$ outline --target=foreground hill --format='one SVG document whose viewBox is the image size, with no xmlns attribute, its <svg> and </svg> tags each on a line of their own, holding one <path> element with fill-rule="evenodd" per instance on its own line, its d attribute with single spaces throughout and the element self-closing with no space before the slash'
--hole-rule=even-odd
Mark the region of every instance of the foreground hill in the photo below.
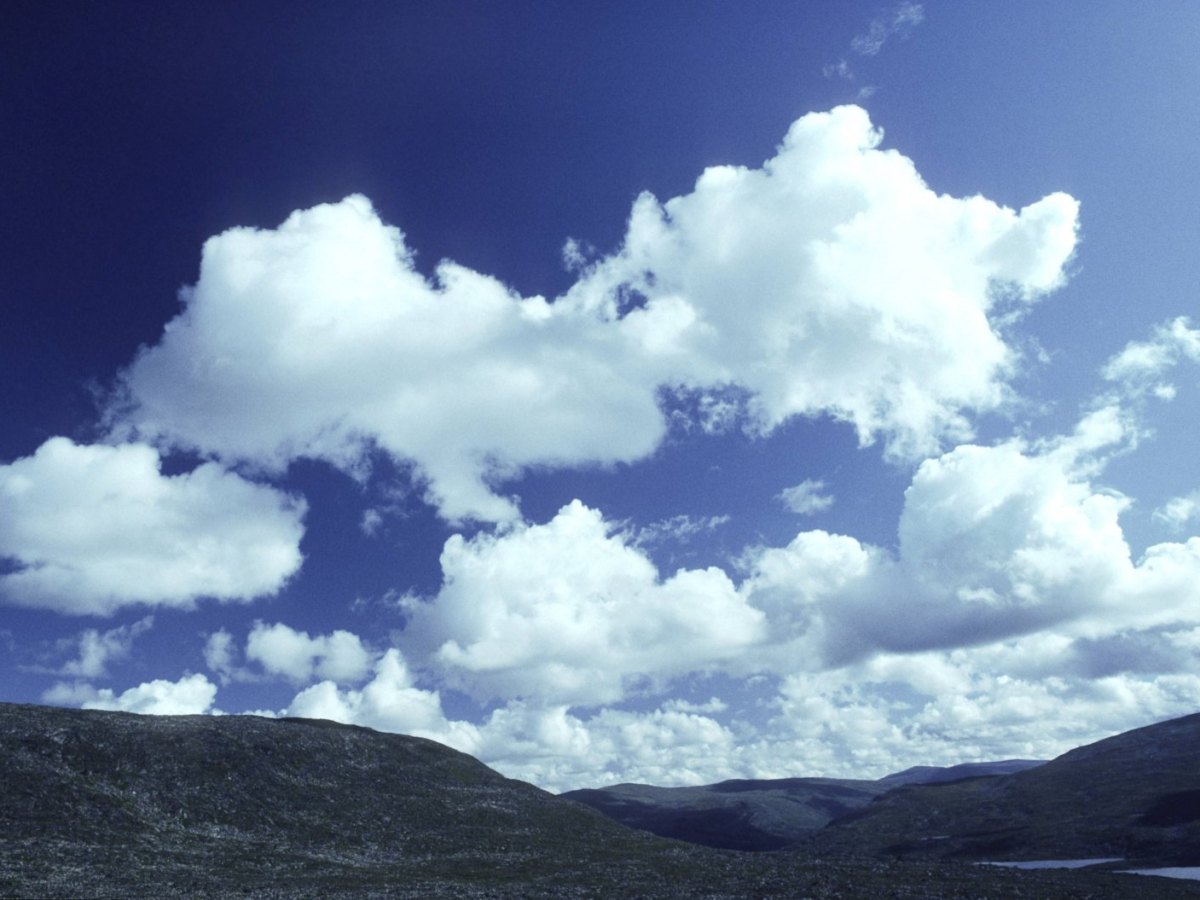
<svg viewBox="0 0 1200 900">
<path fill-rule="evenodd" d="M 667 841 L 620 825 L 584 807 L 499 775 L 477 761 L 433 742 L 319 721 L 226 717 L 154 717 L 0 704 L 0 896 L 39 897 L 472 897 L 873 897 L 1137 897 L 1146 883 L 1134 876 L 996 871 L 947 863 L 815 859 L 799 854 L 736 854 Z M 1195 896 L 1185 888 L 1164 881 L 1155 896 Z"/>
<path fill-rule="evenodd" d="M 1192 715 L 1127 732 L 1071 751 L 1041 766 L 1011 775 L 962 781 L 950 784 L 907 786 L 890 792 L 823 830 L 810 845 L 826 852 L 849 849 L 905 856 L 1003 860 L 1062 858 L 1123 857 L 1151 865 L 1200 865 L 1200 715 Z"/>
<path fill-rule="evenodd" d="M 1039 765 L 1041 761 L 1013 760 L 994 763 L 969 764 L 945 768 L 917 767 L 876 781 L 822 778 L 800 778 L 757 780 L 731 780 L 707 786 L 666 788 L 639 784 L 622 784 L 604 788 L 569 791 L 562 796 L 589 806 L 626 825 L 668 837 L 713 847 L 741 850 L 769 851 L 784 848 L 846 814 L 864 808 L 882 793 L 904 784 L 944 782 L 983 775 L 1007 773 Z"/>
</svg>

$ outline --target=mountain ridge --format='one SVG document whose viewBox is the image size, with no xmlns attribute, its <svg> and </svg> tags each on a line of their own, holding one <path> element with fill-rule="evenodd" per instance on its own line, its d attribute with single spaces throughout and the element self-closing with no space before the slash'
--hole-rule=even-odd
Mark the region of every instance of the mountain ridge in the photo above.
<svg viewBox="0 0 1200 900">
<path fill-rule="evenodd" d="M 915 767 L 874 780 L 807 777 L 775 779 L 733 779 L 702 786 L 667 787 L 630 783 L 564 792 L 560 796 L 585 804 L 626 825 L 662 836 L 722 849 L 765 851 L 781 850 L 843 816 L 863 808 L 879 796 L 899 785 L 957 780 L 1012 772 L 1043 764 L 1039 760 L 1006 760 L 993 763 L 970 763 L 947 767 Z"/>
<path fill-rule="evenodd" d="M 0 703 L 0 895 L 27 897 L 423 897 L 784 897 L 830 898 L 852 896 L 1129 898 L 1140 895 L 1138 878 L 1108 874 L 990 871 L 949 861 L 935 863 L 798 852 L 746 854 L 669 841 L 619 825 L 593 810 L 496 773 L 471 757 L 431 741 L 325 721 L 244 716 L 150 716 Z M 1183 898 L 1195 894 L 1168 884 L 1158 895 Z"/>
<path fill-rule="evenodd" d="M 1007 860 L 1106 857 L 1120 857 L 1150 866 L 1200 865 L 1200 714 L 1193 714 L 1121 733 L 1071 750 L 1042 765 L 1013 774 L 938 784 L 901 786 L 807 838 L 806 848 L 818 852 L 836 852 L 838 848 L 903 857 Z"/>
</svg>

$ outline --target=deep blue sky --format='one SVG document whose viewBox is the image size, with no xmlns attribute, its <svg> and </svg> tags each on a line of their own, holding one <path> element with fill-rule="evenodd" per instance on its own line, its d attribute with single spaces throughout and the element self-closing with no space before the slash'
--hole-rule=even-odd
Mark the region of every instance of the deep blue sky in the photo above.
<svg viewBox="0 0 1200 900">
<path fill-rule="evenodd" d="M 0 19 L 0 602 L 0 699 L 174 710 L 322 714 L 449 739 L 510 773 L 554 787 L 611 780 L 706 781 L 737 774 L 848 774 L 980 756 L 1048 754 L 1114 729 L 1193 710 L 1200 699 L 1200 546 L 1186 543 L 1200 521 L 1197 312 L 1199 13 L 1191 3 L 605 3 L 454 3 L 7 3 Z M 200 302 L 221 325 L 207 364 L 162 340 L 209 239 L 235 228 L 277 229 L 291 214 L 363 194 L 374 212 L 341 258 L 386 224 L 402 230 L 413 270 L 433 283 L 445 258 L 564 310 L 582 283 L 665 310 L 678 297 L 721 335 L 717 351 L 690 331 L 684 356 L 650 358 L 581 312 L 550 339 L 511 322 L 475 349 L 455 331 L 486 321 L 483 312 L 445 321 L 392 368 L 364 343 L 291 345 L 301 361 L 289 369 L 256 343 L 287 332 L 281 311 L 314 274 L 296 261 L 352 225 L 340 220 L 291 257 L 273 243 L 254 250 L 272 273 L 223 307 L 234 262 L 213 263 Z M 1004 270 L 958 225 L 941 232 L 900 166 L 835 187 L 809 160 L 763 189 L 706 218 L 671 209 L 680 244 L 645 244 L 634 266 L 627 220 L 639 194 L 684 198 L 708 166 L 758 167 L 776 155 L 793 121 L 855 103 L 883 133 L 880 149 L 827 150 L 880 165 L 900 154 L 957 216 L 972 196 L 1018 211 L 1060 191 L 1079 203 L 1077 233 L 1059 205 L 1045 233 L 987 212 L 989 227 L 1022 229 L 1021 261 Z M 949 311 L 985 302 L 964 284 L 1003 281 L 1036 257 L 1063 277 L 1022 286 L 1036 301 L 992 308 L 980 319 L 1012 354 L 1008 367 L 971 369 L 975 340 Z M 431 476 L 446 449 L 493 412 L 498 420 L 462 446 L 507 466 L 484 474 L 496 497 L 520 496 L 512 516 L 458 515 L 435 492 L 472 468 Z M 882 224 L 823 280 L 792 265 L 818 243 L 835 247 L 855 220 Z M 335 383 L 356 427 L 273 425 Z M 224 404 L 291 448 L 282 462 L 239 444 L 244 426 L 213 427 Z M 210 496 L 228 517 L 177 498 L 182 478 L 206 460 L 224 476 Z M 438 557 L 452 534 L 469 539 L 489 577 L 452 576 Z M 162 473 L 97 475 L 105 450 L 157 454 Z M 357 322 L 336 281 L 312 289 L 312 309 Z M 384 382 L 435 412 L 409 421 L 370 392 Z M 261 549 L 265 533 L 291 547 L 292 562 L 233 560 L 233 546 Z M 747 403 L 723 428 L 703 428 L 704 393 Z M 861 447 L 849 408 L 864 396 L 888 409 Z M 627 389 L 658 399 L 663 433 L 638 427 Z M 721 223 L 746 223 L 749 256 L 707 269 L 731 245 Z M 959 430 L 910 420 L 926 399 L 962 417 Z M 891 359 L 879 384 L 857 387 L 853 358 Z M 139 588 L 126 590 L 96 573 L 126 553 Z M 806 408 L 770 392 L 826 382 Z M 1089 444 L 1075 426 L 1099 409 L 1109 430 Z M 807 481 L 815 505 L 791 510 L 780 494 Z M 568 237 L 584 246 L 591 271 L 563 265 Z M 1131 341 L 1144 342 L 1138 365 L 1105 368 Z M 219 548 L 176 573 L 180 545 Z M 58 436 L 83 449 L 48 462 L 47 442 Z M 806 339 L 850 309 L 858 325 Z M 156 348 L 162 368 L 132 367 L 141 347 Z M 575 444 L 558 413 L 593 424 Z M 975 374 L 1004 396 L 956 390 Z M 259 294 L 278 288 L 281 306 L 259 314 Z M 785 335 L 793 350 L 777 359 L 762 348 Z M 762 329 L 761 345 L 736 334 L 742 320 Z M 1086 548 L 1120 564 L 1098 575 Z M 579 532 L 591 514 L 611 542 Z M 928 442 L 902 454 L 892 444 L 915 434 Z M 1051 247 L 1054 233 L 1071 235 L 1068 258 Z M 666 589 L 681 568 L 703 581 Z M 219 359 L 233 359 L 239 377 L 221 381 Z M 571 520 L 555 515 L 574 499 L 587 508 Z M 803 146 L 834 148 L 831 129 Z M 911 395 L 890 382 L 915 371 Z M 409 676 L 380 673 L 402 658 Z M 164 490 L 147 502 L 134 483 Z"/>
</svg>

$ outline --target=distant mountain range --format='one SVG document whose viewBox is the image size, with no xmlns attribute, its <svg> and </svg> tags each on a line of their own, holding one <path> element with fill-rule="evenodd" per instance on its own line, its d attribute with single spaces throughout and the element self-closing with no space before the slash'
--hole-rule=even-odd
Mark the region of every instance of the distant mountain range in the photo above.
<svg viewBox="0 0 1200 900">
<path fill-rule="evenodd" d="M 632 827 L 704 845 L 745 850 L 792 850 L 816 855 L 1000 861 L 1118 857 L 1144 867 L 1200 865 L 1200 713 L 1135 730 L 1068 752 L 1052 761 L 1014 760 L 939 768 L 916 767 L 873 781 L 808 778 L 726 782 L 702 787 L 666 788 L 628 784 L 563 794 Z"/>
<path fill-rule="evenodd" d="M 785 848 L 845 815 L 864 808 L 881 795 L 902 785 L 950 782 L 967 778 L 1014 773 L 1042 764 L 1035 760 L 1009 760 L 1000 762 L 963 764 L 950 767 L 915 767 L 874 781 L 824 778 L 796 778 L 765 780 L 731 780 L 707 786 L 666 788 L 639 784 L 621 784 L 604 788 L 569 791 L 560 796 L 583 803 L 628 826 L 663 836 L 713 847 L 740 850 L 767 851 Z"/>
<path fill-rule="evenodd" d="M 906 786 L 889 792 L 810 837 L 809 847 L 904 856 L 1003 860 L 1114 857 L 1143 861 L 1147 865 L 1200 866 L 1200 713 L 1127 732 L 1069 752 L 1043 765 L 1013 774 L 939 784 Z"/>
<path fill-rule="evenodd" d="M 1146 878 L 1093 872 L 1017 872 L 930 858 L 1066 850 L 1092 855 L 1096 847 L 1133 852 L 1148 860 L 1189 861 L 1196 834 L 1198 716 L 1130 733 L 1027 771 L 948 784 L 903 786 L 870 799 L 871 783 L 799 778 L 779 783 L 731 782 L 701 790 L 714 796 L 761 797 L 760 807 L 807 808 L 819 817 L 849 807 L 831 825 L 810 827 L 796 849 L 773 853 L 739 853 L 668 840 L 620 824 L 590 808 L 499 775 L 474 759 L 430 741 L 320 721 L 236 716 L 150 716 L 0 704 L 0 897 L 423 897 L 813 897 L 979 897 L 1132 898 L 1146 895 Z M 1154 878 L 1154 897 L 1196 897 L 1192 886 Z M 764 812 L 757 821 L 763 834 L 773 827 Z M 924 791 L 949 791 L 929 801 Z"/>
</svg>

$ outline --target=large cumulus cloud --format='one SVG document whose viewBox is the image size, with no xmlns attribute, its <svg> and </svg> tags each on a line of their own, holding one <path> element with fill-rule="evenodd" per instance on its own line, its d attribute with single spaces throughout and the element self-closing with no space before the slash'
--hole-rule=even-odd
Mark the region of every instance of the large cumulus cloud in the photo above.
<svg viewBox="0 0 1200 900">
<path fill-rule="evenodd" d="M 126 371 L 107 415 L 114 432 L 280 471 L 295 457 L 317 458 L 357 473 L 375 448 L 413 466 L 429 497 L 447 519 L 512 520 L 518 511 L 501 484 L 524 467 L 631 461 L 651 453 L 667 429 L 658 401 L 663 391 L 745 396 L 749 426 L 764 433 L 794 415 L 831 415 L 852 425 L 864 443 L 882 437 L 895 457 L 920 457 L 970 433 L 970 413 L 1002 404 L 1015 361 L 1000 324 L 1021 305 L 1058 284 L 1075 243 L 1077 203 L 1057 193 L 1016 212 L 979 197 L 960 199 L 934 193 L 903 155 L 878 149 L 881 138 L 861 108 L 847 107 L 797 120 L 775 155 L 759 168 L 708 168 L 691 193 L 662 203 L 646 193 L 635 202 L 621 248 L 585 267 L 576 285 L 555 301 L 519 296 L 488 276 L 445 261 L 430 281 L 417 272 L 401 232 L 384 224 L 362 196 L 296 213 L 276 230 L 233 229 L 206 242 L 198 283 L 183 294 L 184 310 Z"/>
<path fill-rule="evenodd" d="M 451 537 L 442 553 L 443 586 L 430 601 L 411 599 L 405 640 L 419 652 L 427 654 L 448 680 L 482 699 L 531 697 L 543 702 L 595 705 L 622 699 L 631 680 L 672 676 L 726 662 L 760 641 L 764 635 L 762 614 L 745 603 L 727 574 L 720 569 L 682 570 L 664 579 L 649 558 L 612 529 L 600 513 L 575 501 L 545 524 L 520 527 L 500 536 Z"/>
<path fill-rule="evenodd" d="M 692 193 L 662 203 L 645 193 L 635 203 L 621 251 L 595 264 L 567 296 L 582 304 L 614 306 L 632 290 L 648 299 L 623 319 L 624 329 L 643 340 L 643 352 L 669 360 L 673 378 L 698 386 L 735 384 L 750 392 L 749 410 L 756 428 L 767 432 L 791 416 L 828 414 L 852 424 L 864 444 L 882 435 L 893 455 L 918 457 L 935 451 L 943 437 L 962 438 L 971 432 L 965 412 L 994 408 L 1005 399 L 1005 381 L 1016 361 L 1000 326 L 1004 318 L 1059 283 L 1076 240 L 1077 203 L 1066 194 L 1053 194 L 1017 212 L 978 196 L 963 199 L 937 194 L 924 183 L 910 159 L 878 148 L 882 137 L 859 107 L 841 107 L 829 113 L 806 115 L 792 126 L 775 156 L 758 168 L 713 166 L 699 178 Z"/>
<path fill-rule="evenodd" d="M 276 230 L 233 229 L 206 242 L 198 284 L 184 293 L 184 311 L 170 323 L 158 345 L 144 349 L 123 377 L 129 407 L 118 417 L 145 437 L 280 471 L 295 457 L 320 458 L 355 473 L 373 447 L 416 464 L 433 501 L 448 518 L 508 519 L 516 514 L 511 502 L 492 493 L 487 481 L 533 463 L 565 465 L 639 458 L 653 449 L 664 431 L 652 389 L 627 365 L 617 336 L 569 308 L 514 295 L 496 280 L 448 262 L 440 264 L 433 284 L 416 272 L 401 232 L 382 223 L 365 197 L 355 197 L 294 214 Z"/>
</svg>

